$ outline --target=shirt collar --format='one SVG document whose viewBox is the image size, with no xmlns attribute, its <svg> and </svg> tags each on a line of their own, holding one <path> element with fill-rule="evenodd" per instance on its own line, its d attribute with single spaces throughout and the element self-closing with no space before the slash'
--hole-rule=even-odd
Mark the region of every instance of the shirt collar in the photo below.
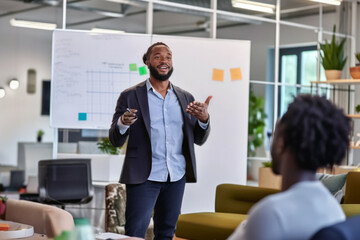
<svg viewBox="0 0 360 240">
<path fill-rule="evenodd" d="M 149 77 L 146 81 L 146 85 L 147 91 L 152 90 L 150 89 L 154 89 L 150 82 L 150 81 Z M 169 90 L 173 90 L 173 86 L 171 82 L 169 82 Z"/>
</svg>

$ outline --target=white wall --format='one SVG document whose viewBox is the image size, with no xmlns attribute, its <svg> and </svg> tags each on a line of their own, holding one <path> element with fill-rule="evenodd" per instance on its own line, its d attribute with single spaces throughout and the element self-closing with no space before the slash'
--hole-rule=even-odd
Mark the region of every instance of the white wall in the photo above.
<svg viewBox="0 0 360 240">
<path fill-rule="evenodd" d="M 36 141 L 37 130 L 43 129 L 45 133 L 43 137 L 43 141 L 53 141 L 53 132 L 49 127 L 49 116 L 41 116 L 41 102 L 42 80 L 49 80 L 51 76 L 51 31 L 34 30 L 10 27 L 8 17 L 2 17 L 0 20 L 0 86 L 5 88 L 7 95 L 2 99 L 0 99 L 0 165 L 17 165 L 17 142 L 22 141 L 28 141 L 32 142 Z M 36 94 L 26 94 L 27 73 L 28 69 L 36 69 Z M 16 90 L 12 90 L 8 88 L 7 83 L 11 78 L 17 78 L 20 82 L 20 87 Z"/>
</svg>

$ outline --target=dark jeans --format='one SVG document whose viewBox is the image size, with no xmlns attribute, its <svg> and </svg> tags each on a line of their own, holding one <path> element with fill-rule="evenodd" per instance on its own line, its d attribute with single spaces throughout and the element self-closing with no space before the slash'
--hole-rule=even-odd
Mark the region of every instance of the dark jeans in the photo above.
<svg viewBox="0 0 360 240">
<path fill-rule="evenodd" d="M 125 215 L 126 219 L 125 228 L 125 234 L 129 236 L 144 238 L 148 227 L 153 209 L 154 211 L 154 233 L 155 237 L 154 240 L 159 240 L 172 239 L 175 231 L 177 221 L 180 213 L 183 195 L 186 181 L 185 175 L 183 178 L 175 182 L 161 182 L 147 181 L 141 184 L 126 184 L 126 190 L 127 198 Z"/>
</svg>

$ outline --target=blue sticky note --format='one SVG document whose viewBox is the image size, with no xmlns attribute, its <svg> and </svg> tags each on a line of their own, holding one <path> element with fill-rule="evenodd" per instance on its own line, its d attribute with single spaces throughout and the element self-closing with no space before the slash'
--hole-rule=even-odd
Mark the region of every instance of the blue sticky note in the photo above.
<svg viewBox="0 0 360 240">
<path fill-rule="evenodd" d="M 81 121 L 86 121 L 87 119 L 87 113 L 78 113 L 78 120 Z"/>
</svg>

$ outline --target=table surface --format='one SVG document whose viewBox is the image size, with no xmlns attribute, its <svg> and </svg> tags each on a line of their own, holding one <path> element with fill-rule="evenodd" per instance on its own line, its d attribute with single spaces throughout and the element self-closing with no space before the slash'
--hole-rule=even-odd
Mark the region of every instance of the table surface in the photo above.
<svg viewBox="0 0 360 240">
<path fill-rule="evenodd" d="M 20 240 L 18 239 L 23 240 L 49 240 L 51 239 L 47 238 L 47 236 L 43 234 L 40 234 L 34 233 L 34 235 L 30 237 L 22 238 L 17 238 L 17 240 Z"/>
</svg>

